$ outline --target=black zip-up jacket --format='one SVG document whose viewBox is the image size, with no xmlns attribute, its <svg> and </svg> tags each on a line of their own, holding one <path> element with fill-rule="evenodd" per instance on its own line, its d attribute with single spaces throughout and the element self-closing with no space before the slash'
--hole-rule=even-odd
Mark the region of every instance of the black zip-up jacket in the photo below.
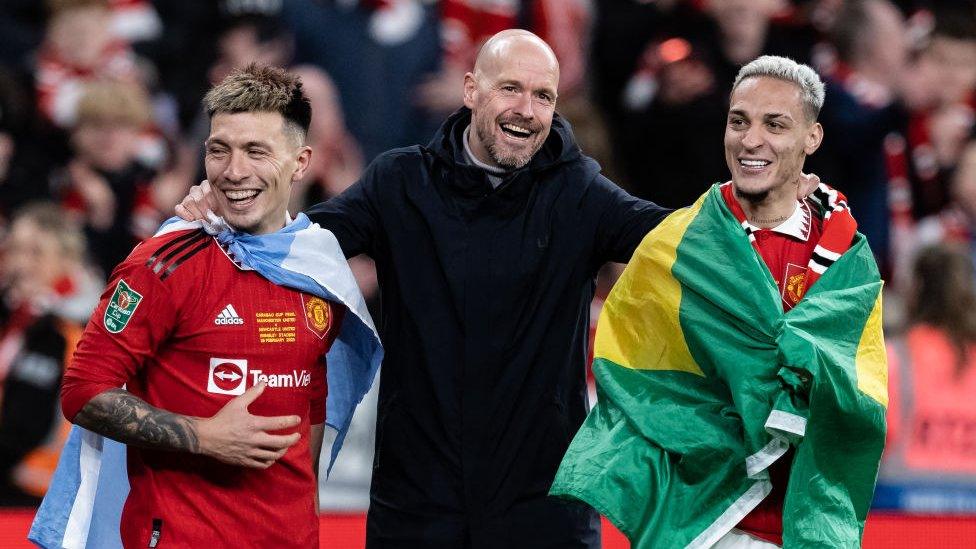
<svg viewBox="0 0 976 549">
<path fill-rule="evenodd" d="M 627 262 L 644 235 L 670 211 L 632 197 L 600 174 L 599 164 L 581 153 L 568 122 L 556 115 L 544 146 L 525 167 L 508 174 L 500 186 L 493 189 L 482 169 L 464 162 L 462 136 L 472 116 L 463 108 L 447 120 L 429 145 L 397 149 L 380 155 L 366 170 L 360 181 L 341 195 L 308 211 L 311 219 L 334 232 L 347 256 L 366 253 L 375 259 L 380 284 L 381 318 L 379 329 L 386 353 L 381 371 L 375 454 L 367 532 L 367 547 L 598 547 L 598 520 L 593 510 L 546 496 L 564 452 L 588 411 L 585 375 L 590 305 L 598 269 L 608 261 Z"/>
</svg>

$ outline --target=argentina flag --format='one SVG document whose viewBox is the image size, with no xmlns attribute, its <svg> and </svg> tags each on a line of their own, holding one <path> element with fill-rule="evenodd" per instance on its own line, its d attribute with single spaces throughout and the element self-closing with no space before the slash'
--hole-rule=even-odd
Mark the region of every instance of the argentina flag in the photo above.
<svg viewBox="0 0 976 549">
<path fill-rule="evenodd" d="M 243 268 L 253 270 L 275 284 L 311 294 L 344 306 L 347 310 L 339 335 L 326 355 L 328 388 L 326 423 L 334 435 L 327 467 L 330 471 L 338 454 L 356 407 L 370 387 L 384 355 L 378 334 L 363 297 L 334 235 L 301 214 L 277 233 L 257 235 L 235 232 L 217 217 L 212 223 L 186 222 L 174 217 L 162 225 L 157 235 L 183 230 L 203 228 L 214 235 L 230 256 Z M 102 548 L 121 547 L 119 524 L 124 503 L 129 491 L 124 445 L 74 425 L 47 493 L 35 517 L 28 538 L 39 546 L 47 548 Z"/>
</svg>

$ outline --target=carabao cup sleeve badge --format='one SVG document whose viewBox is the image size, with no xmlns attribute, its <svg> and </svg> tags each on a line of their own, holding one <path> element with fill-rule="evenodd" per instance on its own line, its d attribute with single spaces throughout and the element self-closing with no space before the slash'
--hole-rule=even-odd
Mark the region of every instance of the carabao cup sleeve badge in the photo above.
<svg viewBox="0 0 976 549">
<path fill-rule="evenodd" d="M 103 317 L 103 323 L 106 329 L 111 333 L 119 333 L 126 327 L 137 307 L 144 297 L 134 290 L 122 279 L 120 279 L 106 307 Z"/>
</svg>

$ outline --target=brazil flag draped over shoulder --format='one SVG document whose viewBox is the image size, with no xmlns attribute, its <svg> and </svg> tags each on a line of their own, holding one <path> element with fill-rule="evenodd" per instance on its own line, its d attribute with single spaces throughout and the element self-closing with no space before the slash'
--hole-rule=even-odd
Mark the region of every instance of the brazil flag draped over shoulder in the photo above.
<svg viewBox="0 0 976 549">
<path fill-rule="evenodd" d="M 881 286 L 878 269 L 863 235 L 856 234 L 852 246 L 827 269 L 792 310 L 784 314 L 776 284 L 715 185 L 691 207 L 676 211 L 646 236 L 606 302 L 596 332 L 594 369 L 600 399 L 573 441 L 559 469 L 550 493 L 586 501 L 606 516 L 639 548 L 709 547 L 732 528 L 772 490 L 767 468 L 793 444 L 796 448 L 784 508 L 784 545 L 788 547 L 858 547 L 872 496 L 884 441 L 887 398 L 887 369 L 881 325 Z"/>
</svg>

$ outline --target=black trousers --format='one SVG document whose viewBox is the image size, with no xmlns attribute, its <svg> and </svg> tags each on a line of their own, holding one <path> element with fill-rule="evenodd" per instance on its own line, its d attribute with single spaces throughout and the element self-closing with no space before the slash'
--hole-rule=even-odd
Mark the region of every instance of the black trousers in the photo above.
<svg viewBox="0 0 976 549">
<path fill-rule="evenodd" d="M 400 510 L 372 501 L 367 517 L 366 549 L 600 549 L 600 516 L 590 507 L 584 504 L 550 497 L 543 497 L 517 503 L 502 515 L 479 517 L 456 514 L 431 515 L 422 509 Z"/>
</svg>

